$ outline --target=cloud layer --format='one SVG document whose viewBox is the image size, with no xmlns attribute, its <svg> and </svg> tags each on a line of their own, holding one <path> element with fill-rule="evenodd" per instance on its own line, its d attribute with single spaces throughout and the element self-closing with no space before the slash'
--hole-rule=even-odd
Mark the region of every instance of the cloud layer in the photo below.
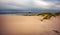
<svg viewBox="0 0 60 35">
<path fill-rule="evenodd" d="M 21 10 L 25 10 L 37 8 L 38 9 L 46 9 L 51 10 L 49 9 L 56 10 L 60 10 L 60 1 L 58 0 L 0 0 L 0 9 L 8 9 Z"/>
</svg>

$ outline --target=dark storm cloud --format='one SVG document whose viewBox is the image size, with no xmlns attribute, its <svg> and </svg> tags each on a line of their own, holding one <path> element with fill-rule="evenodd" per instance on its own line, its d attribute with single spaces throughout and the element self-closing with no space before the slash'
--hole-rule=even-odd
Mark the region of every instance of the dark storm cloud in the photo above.
<svg viewBox="0 0 60 35">
<path fill-rule="evenodd" d="M 12 10 L 23 10 L 36 9 L 42 9 L 51 10 L 49 9 L 56 10 L 60 10 L 60 1 L 58 0 L 1 0 L 0 3 L 0 9 L 5 10 L 3 9 L 9 10 L 7 9 Z"/>
</svg>

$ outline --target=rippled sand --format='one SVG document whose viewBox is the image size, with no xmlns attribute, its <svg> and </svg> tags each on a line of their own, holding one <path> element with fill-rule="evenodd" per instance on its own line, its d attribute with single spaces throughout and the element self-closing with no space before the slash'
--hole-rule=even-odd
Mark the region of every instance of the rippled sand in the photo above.
<svg viewBox="0 0 60 35">
<path fill-rule="evenodd" d="M 40 16 L 26 16 L 12 15 L 0 15 L 0 19 L 1 23 L 0 21 L 1 27 L 1 35 L 56 35 L 60 34 L 53 31 L 51 30 L 56 30 L 60 32 L 60 16 L 54 17 L 52 17 L 52 18 L 48 20 L 40 21 L 42 17 Z"/>
</svg>

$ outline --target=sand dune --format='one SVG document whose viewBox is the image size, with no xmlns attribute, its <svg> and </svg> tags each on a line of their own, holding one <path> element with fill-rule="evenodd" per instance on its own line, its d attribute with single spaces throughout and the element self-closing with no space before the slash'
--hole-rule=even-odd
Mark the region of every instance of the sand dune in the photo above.
<svg viewBox="0 0 60 35">
<path fill-rule="evenodd" d="M 60 26 L 59 28 L 60 24 L 60 16 L 54 17 L 52 17 L 52 18 L 48 20 L 41 21 L 39 20 L 43 17 L 39 16 L 26 16 L 12 15 L 0 15 L 1 20 L 0 18 L 1 22 L 0 25 L 1 23 L 1 34 L 4 35 L 59 35 L 55 32 L 51 30 L 56 30 L 60 32 Z"/>
</svg>

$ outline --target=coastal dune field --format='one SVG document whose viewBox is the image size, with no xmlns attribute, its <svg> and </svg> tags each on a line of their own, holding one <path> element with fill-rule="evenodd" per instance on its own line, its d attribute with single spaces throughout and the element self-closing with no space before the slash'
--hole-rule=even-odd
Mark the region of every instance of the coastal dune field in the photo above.
<svg viewBox="0 0 60 35">
<path fill-rule="evenodd" d="M 60 16 L 55 17 L 51 17 L 51 19 L 41 21 L 42 17 L 43 16 L 27 16 L 13 15 L 8 15 L 4 14 L 6 15 L 0 15 L 0 19 L 1 23 L 0 21 L 1 26 L 0 30 L 1 30 L 0 34 L 1 32 L 1 35 L 60 35 Z M 54 30 L 58 31 L 59 32 L 54 32 Z"/>
</svg>

